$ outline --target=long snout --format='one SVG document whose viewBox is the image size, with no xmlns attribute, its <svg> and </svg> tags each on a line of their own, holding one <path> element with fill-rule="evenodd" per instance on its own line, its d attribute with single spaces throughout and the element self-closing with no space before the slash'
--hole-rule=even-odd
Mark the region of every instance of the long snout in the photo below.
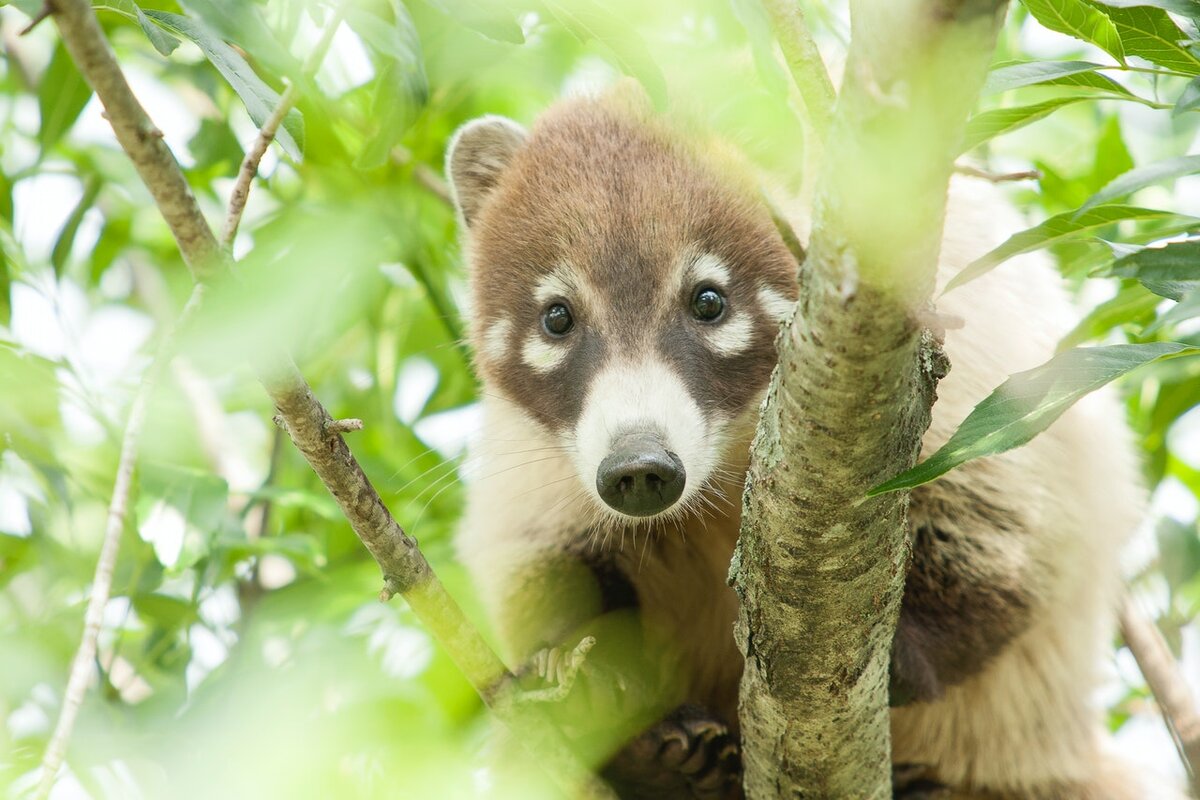
<svg viewBox="0 0 1200 800">
<path fill-rule="evenodd" d="M 640 517 L 653 516 L 671 507 L 682 495 L 686 482 L 685 469 L 679 457 L 666 449 L 660 437 L 651 433 L 630 433 L 615 437 L 609 453 L 599 465 L 596 478 L 596 489 L 605 503 L 622 514 Z"/>
</svg>

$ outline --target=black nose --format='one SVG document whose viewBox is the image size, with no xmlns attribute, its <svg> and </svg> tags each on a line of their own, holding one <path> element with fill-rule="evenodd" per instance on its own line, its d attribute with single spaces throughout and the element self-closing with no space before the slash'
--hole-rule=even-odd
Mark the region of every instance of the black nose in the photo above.
<svg viewBox="0 0 1200 800">
<path fill-rule="evenodd" d="M 648 434 L 628 434 L 614 439 L 612 451 L 599 465 L 596 482 L 598 492 L 608 505 L 619 512 L 632 516 L 651 516 L 668 508 L 676 502 L 682 494 L 685 483 L 685 470 L 677 455 L 666 450 L 658 438 Z"/>
</svg>

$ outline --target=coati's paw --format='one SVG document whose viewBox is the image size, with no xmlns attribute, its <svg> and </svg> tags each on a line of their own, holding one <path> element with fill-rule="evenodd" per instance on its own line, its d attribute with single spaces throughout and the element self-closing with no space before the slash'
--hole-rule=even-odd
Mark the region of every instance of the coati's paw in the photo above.
<svg viewBox="0 0 1200 800">
<path fill-rule="evenodd" d="M 537 652 L 518 676 L 525 684 L 534 683 L 530 687 L 523 690 L 519 698 L 524 702 L 559 702 L 565 699 L 570 693 L 589 652 L 596 643 L 596 638 L 586 635 L 575 647 L 569 650 L 562 646 L 543 649 Z"/>
<path fill-rule="evenodd" d="M 893 764 L 893 800 L 951 800 L 954 796 L 951 790 L 933 778 L 929 767 L 919 764 Z"/>
<path fill-rule="evenodd" d="M 741 758 L 737 740 L 725 725 L 692 706 L 684 706 L 631 741 L 611 763 L 608 772 L 622 798 L 654 797 L 705 800 L 740 797 Z"/>
</svg>

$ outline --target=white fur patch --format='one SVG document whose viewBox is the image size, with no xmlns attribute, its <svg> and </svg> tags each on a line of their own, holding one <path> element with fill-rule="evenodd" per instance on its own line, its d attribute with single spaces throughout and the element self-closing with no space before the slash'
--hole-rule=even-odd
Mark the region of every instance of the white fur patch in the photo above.
<svg viewBox="0 0 1200 800">
<path fill-rule="evenodd" d="M 511 331 L 511 322 L 506 318 L 502 317 L 489 326 L 483 335 L 482 353 L 486 360 L 493 363 L 502 362 L 507 354 L 509 335 Z"/>
<path fill-rule="evenodd" d="M 702 329 L 705 340 L 713 351 L 722 356 L 735 356 L 747 350 L 753 341 L 753 325 L 751 316 L 744 313 L 734 313 L 730 318 Z"/>
<path fill-rule="evenodd" d="M 773 289 L 764 286 L 758 290 L 758 301 L 765 312 L 773 319 L 780 323 L 792 315 L 795 303 Z"/>
<path fill-rule="evenodd" d="M 575 433 L 576 448 L 573 456 L 581 480 L 601 508 L 609 509 L 595 488 L 595 477 L 601 461 L 609 454 L 613 436 L 628 431 L 655 431 L 663 435 L 665 448 L 678 456 L 685 469 L 686 481 L 683 495 L 673 508 L 683 507 L 698 492 L 710 476 L 719 451 L 705 418 L 681 379 L 670 367 L 654 357 L 635 363 L 624 361 L 610 362 L 599 372 L 591 383 Z"/>
<path fill-rule="evenodd" d="M 564 361 L 568 353 L 566 342 L 549 342 L 537 332 L 533 332 L 525 339 L 522 349 L 522 358 L 525 364 L 539 373 L 548 373 L 558 368 Z"/>
<path fill-rule="evenodd" d="M 720 287 L 728 286 L 731 280 L 731 273 L 729 267 L 716 255 L 709 253 L 703 253 L 692 262 L 689 270 L 692 280 L 698 285 L 714 285 Z"/>
<path fill-rule="evenodd" d="M 581 283 L 576 272 L 568 265 L 564 264 L 559 266 L 540 280 L 535 288 L 534 295 L 539 303 L 544 305 L 555 299 L 572 299 L 580 293 Z"/>
</svg>

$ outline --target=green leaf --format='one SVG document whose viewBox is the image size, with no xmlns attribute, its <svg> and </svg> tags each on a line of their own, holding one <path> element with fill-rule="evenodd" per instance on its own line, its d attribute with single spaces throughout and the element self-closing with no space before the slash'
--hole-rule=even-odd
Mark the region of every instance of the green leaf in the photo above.
<svg viewBox="0 0 1200 800">
<path fill-rule="evenodd" d="M 1121 37 L 1114 22 L 1101 11 L 1081 0 L 1021 0 L 1034 18 L 1045 27 L 1095 45 L 1111 55 L 1120 62 L 1124 62 L 1125 50 Z"/>
<path fill-rule="evenodd" d="M 1164 327 L 1173 326 L 1183 322 L 1200 316 L 1200 288 L 1194 288 L 1189 292 L 1183 295 L 1175 305 L 1159 316 L 1141 332 L 1142 336 L 1148 337 L 1156 333 Z"/>
<path fill-rule="evenodd" d="M 1200 0 L 1094 0 L 1099 4 L 1113 8 L 1122 9 L 1136 7 L 1152 7 L 1190 17 L 1200 16 Z"/>
<path fill-rule="evenodd" d="M 132 601 L 134 609 L 142 619 L 166 630 L 174 630 L 197 620 L 197 611 L 195 607 L 183 599 L 158 593 L 138 593 L 133 596 Z"/>
<path fill-rule="evenodd" d="M 45 0 L 8 0 L 8 2 L 0 3 L 0 6 L 7 5 L 11 5 L 15 7 L 27 16 L 32 18 L 39 14 L 45 5 Z"/>
<path fill-rule="evenodd" d="M 516 21 L 511 11 L 505 9 L 493 0 L 429 0 L 430 4 L 458 23 L 492 40 L 514 44 L 524 44 L 525 38 L 521 27 Z"/>
<path fill-rule="evenodd" d="M 377 67 L 371 117 L 375 122 L 375 131 L 368 138 L 353 166 L 360 169 L 374 169 L 388 162 L 391 151 L 414 122 L 421 108 L 428 100 L 428 83 L 424 68 L 420 43 L 414 22 L 403 5 L 398 3 L 394 6 L 394 20 L 388 20 L 366 10 L 350 10 L 346 18 L 351 27 L 370 48 Z"/>
<path fill-rule="evenodd" d="M 1152 293 L 1136 282 L 1129 282 L 1127 286 L 1122 286 L 1115 297 L 1097 306 L 1078 323 L 1059 343 L 1056 349 L 1060 352 L 1102 337 L 1114 328 L 1126 324 L 1145 324 L 1147 320 L 1152 319 L 1157 306 L 1162 302 L 1162 298 Z"/>
<path fill-rule="evenodd" d="M 154 48 L 164 57 L 170 56 L 181 43 L 179 39 L 152 22 L 140 7 L 134 4 L 137 21 Z"/>
<path fill-rule="evenodd" d="M 84 80 L 64 46 L 59 42 L 55 47 L 49 64 L 38 85 L 38 103 L 40 115 L 40 127 L 38 133 L 38 141 L 43 154 L 56 145 L 73 125 L 91 97 L 91 89 Z"/>
<path fill-rule="evenodd" d="M 241 55 L 223 41 L 215 32 L 202 22 L 172 13 L 146 9 L 146 16 L 170 32 L 193 41 L 228 82 L 241 99 L 255 124 L 262 126 L 279 102 L 280 96 L 257 75 Z M 303 117 L 297 109 L 291 109 L 275 137 L 291 158 L 298 160 L 302 157 L 304 135 Z"/>
<path fill-rule="evenodd" d="M 637 78 L 649 95 L 657 109 L 664 109 L 667 98 L 667 83 L 651 51 L 640 36 L 619 18 L 595 0 L 545 0 L 545 6 L 556 19 L 581 42 L 595 41 L 607 50 L 625 73 Z"/>
<path fill-rule="evenodd" d="M 1177 301 L 1200 285 L 1200 239 L 1170 243 L 1163 247 L 1148 247 L 1120 258 L 1113 263 L 1112 274 L 1122 277 L 1135 278 L 1152 292 Z"/>
<path fill-rule="evenodd" d="M 789 90 L 789 77 L 775 56 L 775 40 L 769 20 L 760 0 L 729 0 L 734 15 L 746 31 L 756 68 L 763 83 L 772 94 L 784 98 Z"/>
<path fill-rule="evenodd" d="M 264 20 L 258 4 L 241 0 L 180 0 L 180 4 L 194 17 L 219 34 L 225 41 L 236 43 L 258 63 L 263 64 L 276 73 L 298 78 L 302 66 L 279 41 Z"/>
<path fill-rule="evenodd" d="M 1055 111 L 1067 105 L 1097 98 L 1087 95 L 1075 95 L 1055 98 L 1029 105 L 990 110 L 976 114 L 968 121 L 964 135 L 963 145 L 960 152 L 965 152 L 995 137 L 1023 127 L 1048 116 Z"/>
<path fill-rule="evenodd" d="M 943 291 L 949 291 L 984 274 L 1010 258 L 1090 233 L 1120 221 L 1133 220 L 1183 218 L 1171 212 L 1120 205 L 1101 206 L 1081 214 L 1072 211 L 1056 215 L 1033 227 L 1013 235 L 1003 243 L 974 261 L 952 278 Z"/>
<path fill-rule="evenodd" d="M 1005 452 L 1028 442 L 1054 422 L 1080 398 L 1138 367 L 1176 357 L 1200 355 L 1200 348 L 1170 341 L 1145 344 L 1129 344 L 1073 349 L 1059 354 L 1039 367 L 1013 375 L 976 406 L 943 447 L 919 465 L 870 490 L 868 496 L 915 487 L 933 480 L 967 461 Z"/>
<path fill-rule="evenodd" d="M 1128 195 L 1143 188 L 1161 182 L 1200 172 L 1200 155 L 1191 155 L 1164 160 L 1130 170 L 1122 174 L 1107 184 L 1083 204 L 1077 213 L 1081 214 L 1096 206 Z"/>
<path fill-rule="evenodd" d="M 1177 100 L 1172 112 L 1173 116 L 1195 110 L 1200 107 L 1200 76 L 1191 80 L 1185 87 Z"/>
<path fill-rule="evenodd" d="M 997 65 L 989 73 L 981 93 L 985 95 L 999 93 L 1017 88 L 1045 83 L 1064 77 L 1090 73 L 1094 75 L 1102 65 L 1084 61 L 1030 61 Z M 1112 81 L 1108 81 L 1115 86 L 1119 85 Z"/>
<path fill-rule="evenodd" d="M 1193 75 L 1200 74 L 1200 61 L 1180 43 L 1188 38 L 1164 10 L 1142 6 L 1128 8 L 1106 8 L 1106 13 L 1118 30 L 1127 55 L 1139 57 L 1163 67 Z"/>
<path fill-rule="evenodd" d="M 70 255 L 80 225 L 85 214 L 94 205 L 102 186 L 100 179 L 94 175 L 89 177 L 85 184 L 83 193 L 79 201 L 68 216 L 56 240 L 51 253 L 50 259 L 56 275 L 61 277 L 63 267 Z"/>
</svg>

